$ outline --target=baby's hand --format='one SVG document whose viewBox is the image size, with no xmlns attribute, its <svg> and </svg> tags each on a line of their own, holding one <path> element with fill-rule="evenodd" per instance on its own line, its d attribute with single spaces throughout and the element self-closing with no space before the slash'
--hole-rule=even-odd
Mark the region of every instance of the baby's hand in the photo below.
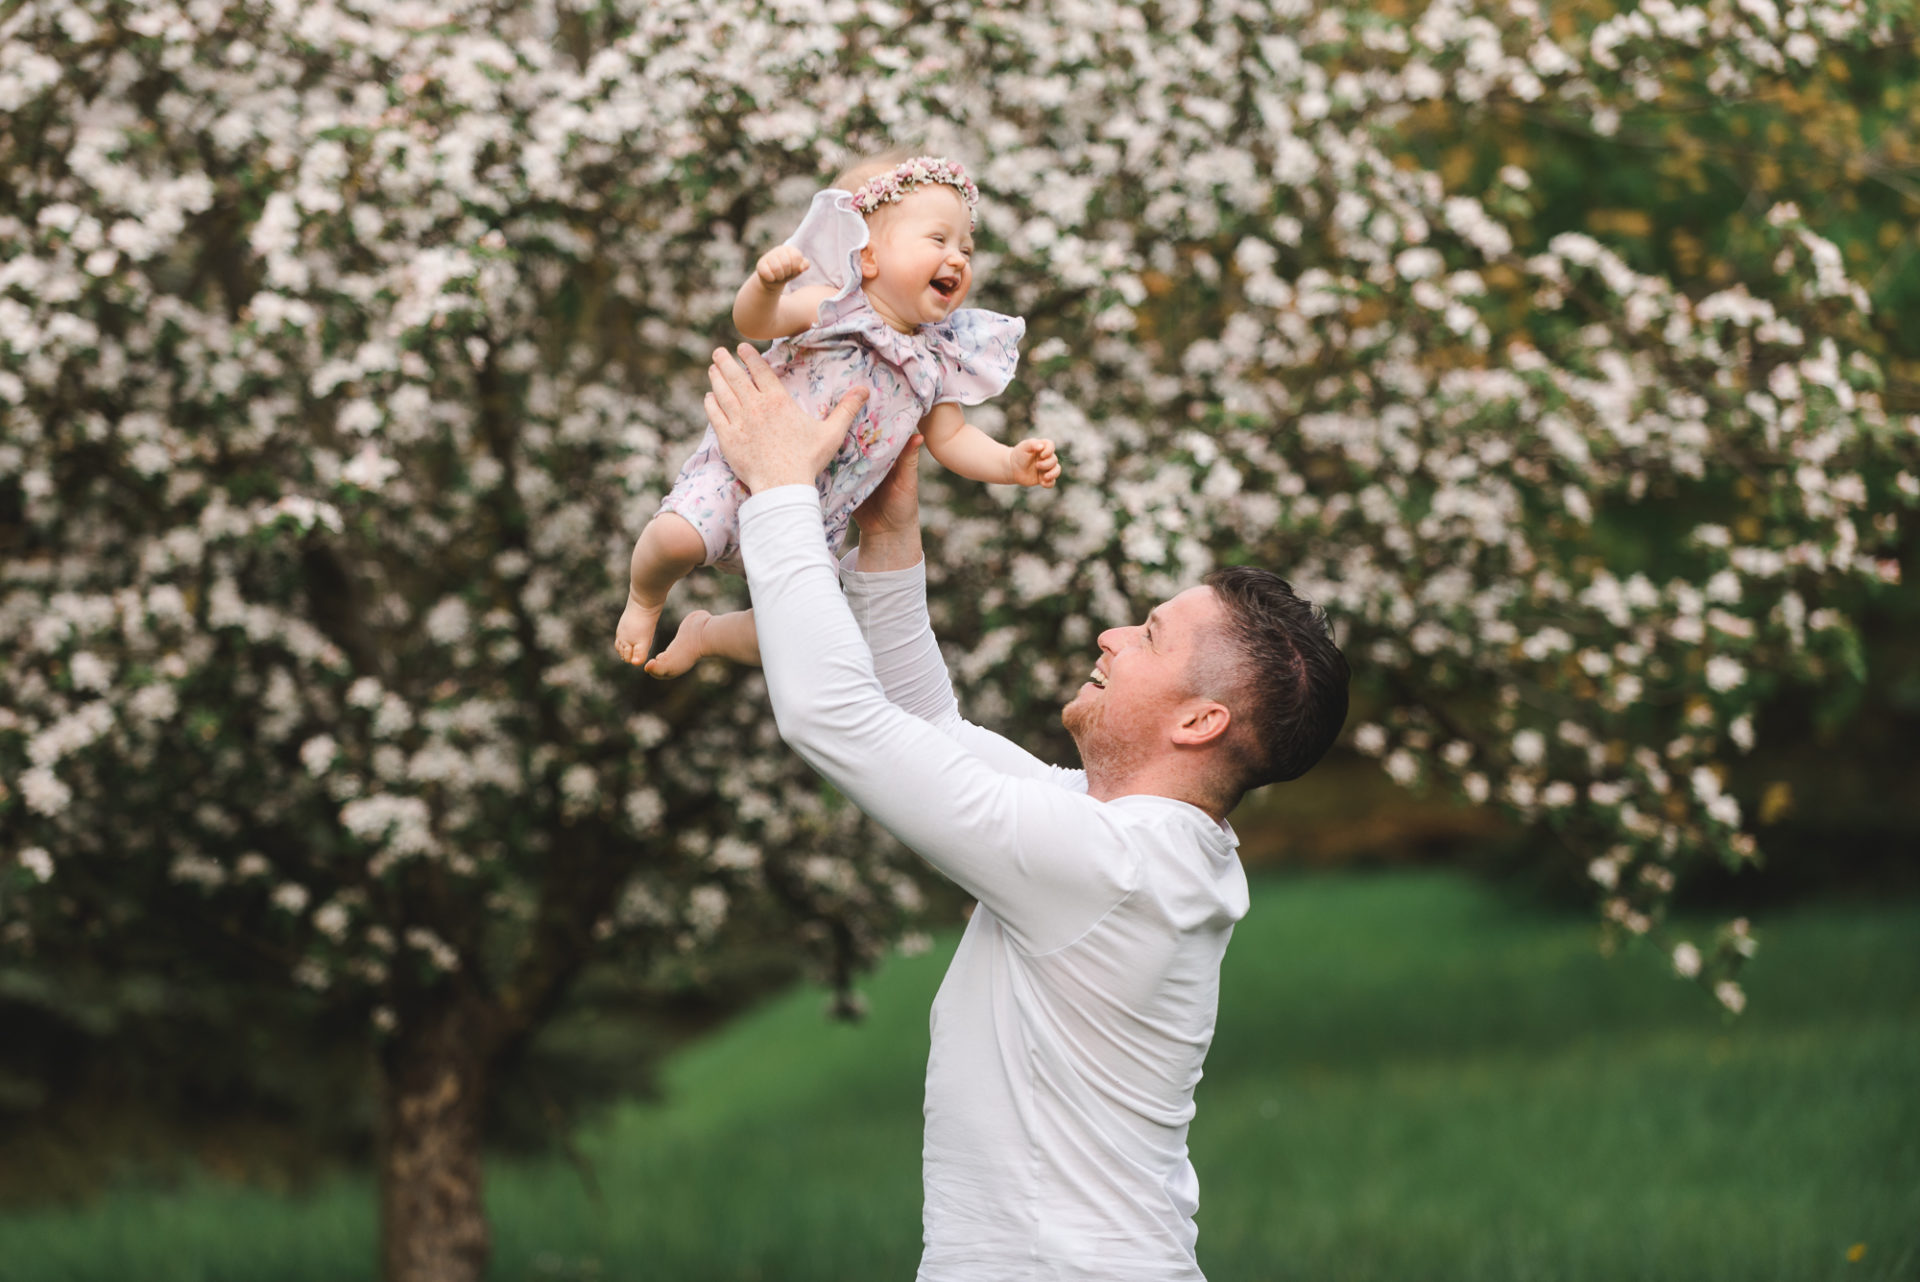
<svg viewBox="0 0 1920 1282">
<path fill-rule="evenodd" d="M 756 267 L 756 274 L 763 287 L 771 292 L 779 292 L 787 282 L 797 277 L 807 270 L 810 264 L 803 254 L 796 248 L 790 245 L 780 245 L 761 257 Z"/>
<path fill-rule="evenodd" d="M 1054 445 L 1050 440 L 1034 438 L 1022 441 L 1010 448 L 1009 466 L 1013 483 L 1025 486 L 1053 487 L 1061 472 L 1061 466 L 1056 455 Z"/>
</svg>

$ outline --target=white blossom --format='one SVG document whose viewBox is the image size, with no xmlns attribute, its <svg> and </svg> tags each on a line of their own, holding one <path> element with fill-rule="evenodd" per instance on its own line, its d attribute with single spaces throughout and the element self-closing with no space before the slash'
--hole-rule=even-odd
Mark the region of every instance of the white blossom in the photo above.
<svg viewBox="0 0 1920 1282">
<path fill-rule="evenodd" d="M 457 597 L 450 596 L 441 600 L 427 615 L 425 624 L 428 635 L 436 642 L 442 645 L 450 645 L 466 637 L 471 630 L 471 614 L 465 602 Z"/>
<path fill-rule="evenodd" d="M 379 490 L 401 470 L 399 463 L 381 453 L 372 445 L 362 447 L 340 471 L 341 479 L 366 490 Z"/>
<path fill-rule="evenodd" d="M 1632 844 L 1598 862 L 1614 928 L 1645 932 L 1673 869 L 1705 852 L 1754 852 L 1734 797 L 1687 791 L 1756 742 L 1757 672 L 1818 681 L 1854 638 L 1854 589 L 1891 582 L 1919 486 L 1914 431 L 1891 420 L 1863 334 L 1868 305 L 1819 208 L 1776 207 L 1755 231 L 1771 259 L 1702 295 L 1693 280 L 1637 268 L 1614 231 L 1538 236 L 1531 160 L 1463 176 L 1405 158 L 1408 104 L 1467 120 L 1489 100 L 1604 134 L 1672 116 L 1678 72 L 1711 100 L 1801 90 L 1833 40 L 1886 44 L 1906 29 L 1842 3 L 1644 4 L 1563 36 L 1530 3 L 1430 5 L 1405 18 L 1276 0 L 1195 25 L 1120 4 L 995 7 L 995 24 L 894 24 L 852 5 L 624 5 L 597 11 L 586 51 L 555 45 L 571 11 L 538 0 L 500 10 L 281 6 L 235 27 L 215 8 L 57 7 L 0 40 L 0 111 L 35 121 L 45 156 L 10 176 L 10 217 L 0 218 L 0 472 L 31 555 L 0 557 L 0 736 L 9 844 L 109 885 L 133 857 L 199 885 L 245 920 L 277 885 L 328 886 L 296 983 L 364 999 L 400 945 L 442 971 L 460 962 L 407 897 L 367 893 L 407 860 L 426 860 L 451 912 L 512 928 L 562 835 L 589 818 L 617 825 L 652 884 L 628 878 L 580 926 L 700 950 L 772 866 L 799 868 L 872 957 L 897 930 L 899 853 L 821 797 L 810 773 L 779 747 L 757 675 L 704 671 L 666 689 L 614 666 L 606 639 L 632 543 L 702 430 L 703 368 L 733 291 L 841 161 L 902 137 L 965 155 L 984 188 L 977 302 L 1029 318 L 1016 384 L 969 415 L 1000 439 L 1055 438 L 1068 479 L 1047 495 L 929 473 L 922 507 L 933 606 L 969 716 L 1036 718 L 1112 627 L 1197 580 L 1221 553 L 1277 566 L 1322 606 L 1372 694 L 1350 742 L 1403 784 L 1437 783 L 1526 815 L 1579 808 L 1580 841 Z M 1761 535 L 1729 516 L 1654 561 L 1599 566 L 1593 526 L 1627 526 L 1674 491 L 1733 493 L 1744 474 L 1778 477 Z M 126 842 L 91 823 L 126 777 L 170 799 L 125 819 Z M 698 570 L 668 609 L 745 605 L 740 581 Z M 60 919 L 61 896 L 27 886 L 0 926 Z M 193 270 L 234 241 L 250 297 Z M 286 845 L 287 824 L 336 827 L 311 853 Z M 1678 748 L 1622 764 L 1616 743 Z"/>
<path fill-rule="evenodd" d="M 332 765 L 339 747 L 332 736 L 323 734 L 313 737 L 302 744 L 299 755 L 303 764 L 309 773 L 317 777 L 325 773 Z"/>
<path fill-rule="evenodd" d="M 179 700 L 173 688 L 166 684 L 152 684 L 141 687 L 132 694 L 127 703 L 128 709 L 137 719 L 147 722 L 157 722 L 171 720 L 179 710 Z"/>
<path fill-rule="evenodd" d="M 710 864 L 717 868 L 739 871 L 751 870 L 758 867 L 762 861 L 760 851 L 751 844 L 732 835 L 727 835 L 717 841 L 709 857 Z"/>
<path fill-rule="evenodd" d="M 46 767 L 36 767 L 23 773 L 18 780 L 20 792 L 28 810 L 44 816 L 57 816 L 65 810 L 72 799 L 72 789 Z"/>
<path fill-rule="evenodd" d="M 1738 688 L 1746 681 L 1746 667 L 1738 661 L 1725 655 L 1716 655 L 1708 660 L 1705 673 L 1708 686 L 1717 693 L 1726 693 Z"/>
<path fill-rule="evenodd" d="M 434 931 L 424 926 L 412 926 L 403 933 L 403 940 L 408 947 L 424 955 L 425 959 L 437 970 L 444 973 L 452 973 L 461 969 L 460 958 L 456 950 Z"/>
<path fill-rule="evenodd" d="M 174 881 L 207 889 L 223 886 L 228 879 L 226 870 L 218 861 L 193 852 L 183 852 L 175 857 L 169 868 L 169 875 Z"/>
<path fill-rule="evenodd" d="M 1529 729 L 1521 731 L 1515 735 L 1511 746 L 1514 758 L 1519 763 L 1526 766 L 1537 766 L 1544 760 L 1546 747 L 1545 736 L 1535 730 Z"/>
<path fill-rule="evenodd" d="M 687 904 L 687 919 L 690 926 L 699 934 L 710 934 L 720 926 L 726 917 L 730 902 L 725 891 L 716 885 L 705 884 L 694 888 L 689 894 Z"/>
<path fill-rule="evenodd" d="M 1403 749 L 1398 749 L 1386 756 L 1382 764 L 1387 774 L 1397 783 L 1406 787 L 1417 781 L 1421 773 L 1419 762 L 1413 754 Z"/>
<path fill-rule="evenodd" d="M 337 901 L 331 901 L 314 912 L 312 920 L 316 928 L 329 938 L 338 941 L 344 938 L 350 920 L 347 908 Z"/>
<path fill-rule="evenodd" d="M 653 829 L 665 814 L 665 805 L 658 793 L 650 788 L 640 788 L 628 794 L 623 804 L 623 808 L 629 822 L 635 830 L 645 834 Z"/>
</svg>

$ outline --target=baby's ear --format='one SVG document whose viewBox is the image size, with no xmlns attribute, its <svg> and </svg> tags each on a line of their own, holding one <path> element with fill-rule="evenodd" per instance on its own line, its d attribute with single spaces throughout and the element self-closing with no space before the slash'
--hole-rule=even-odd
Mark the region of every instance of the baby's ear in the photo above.
<svg viewBox="0 0 1920 1282">
<path fill-rule="evenodd" d="M 872 280 L 877 276 L 878 271 L 874 248 L 870 244 L 859 251 L 859 260 L 862 280 Z"/>
</svg>

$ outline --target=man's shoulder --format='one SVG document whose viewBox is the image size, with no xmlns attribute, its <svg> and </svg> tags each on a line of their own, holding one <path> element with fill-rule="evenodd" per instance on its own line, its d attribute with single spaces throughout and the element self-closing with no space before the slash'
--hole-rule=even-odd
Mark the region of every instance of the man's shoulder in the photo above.
<svg viewBox="0 0 1920 1282">
<path fill-rule="evenodd" d="M 1105 805 L 1129 830 L 1129 842 L 1139 857 L 1139 886 L 1183 929 L 1228 925 L 1244 916 L 1251 902 L 1246 877 L 1237 853 L 1238 840 L 1230 828 L 1191 804 L 1172 798 L 1143 794 L 1113 799 Z"/>
</svg>

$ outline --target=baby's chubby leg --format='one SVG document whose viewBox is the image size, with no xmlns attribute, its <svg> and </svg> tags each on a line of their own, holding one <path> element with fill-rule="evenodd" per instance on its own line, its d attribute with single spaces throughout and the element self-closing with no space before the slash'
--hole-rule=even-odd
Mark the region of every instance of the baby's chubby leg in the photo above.
<svg viewBox="0 0 1920 1282">
<path fill-rule="evenodd" d="M 701 657 L 714 656 L 749 666 L 760 666 L 761 662 L 752 610 L 715 615 L 703 610 L 695 610 L 682 621 L 672 641 L 646 665 L 645 671 L 658 678 L 676 677 L 689 670 Z"/>
<path fill-rule="evenodd" d="M 629 598 L 618 623 L 614 649 L 623 661 L 638 666 L 646 662 L 661 612 L 672 586 L 706 560 L 707 550 L 700 532 L 683 517 L 671 511 L 658 514 L 651 520 L 636 543 L 631 559 Z"/>
</svg>

